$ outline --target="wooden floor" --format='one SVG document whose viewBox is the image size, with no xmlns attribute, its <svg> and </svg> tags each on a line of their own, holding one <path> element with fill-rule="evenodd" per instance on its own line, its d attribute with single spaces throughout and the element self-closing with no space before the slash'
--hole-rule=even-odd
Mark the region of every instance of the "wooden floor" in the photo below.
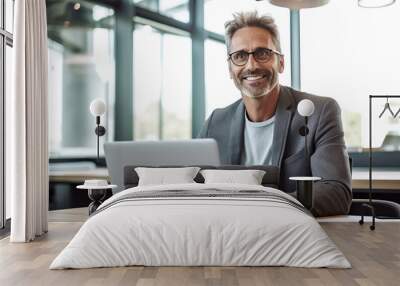
<svg viewBox="0 0 400 286">
<path fill-rule="evenodd" d="M 249 286 L 274 285 L 366 285 L 380 285 L 385 286 L 400 285 L 400 222 L 378 222 L 376 231 L 370 231 L 367 224 L 361 226 L 354 222 L 321 222 L 323 227 L 349 260 L 354 268 L 348 270 L 334 269 L 314 269 L 279 267 L 131 267 L 76 270 L 48 270 L 49 265 L 55 257 L 66 245 L 80 227 L 87 216 L 86 209 L 77 209 L 49 213 L 49 233 L 31 243 L 23 244 L 10 244 L 8 238 L 0 241 L 0 286 L 35 285 L 50 285 L 54 286 L 65 285 L 132 285 L 141 286 L 164 285 L 168 286 L 191 285 L 224 285 L 228 286 L 243 285 Z"/>
</svg>

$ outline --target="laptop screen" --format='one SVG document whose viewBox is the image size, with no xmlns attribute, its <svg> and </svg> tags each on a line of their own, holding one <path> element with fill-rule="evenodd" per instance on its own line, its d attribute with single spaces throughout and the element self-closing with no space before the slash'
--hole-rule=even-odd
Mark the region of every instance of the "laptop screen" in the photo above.
<svg viewBox="0 0 400 286">
<path fill-rule="evenodd" d="M 217 142 L 213 139 L 193 139 L 189 140 L 161 141 L 131 141 L 109 142 L 104 144 L 104 149 L 108 171 L 111 178 L 111 182 L 119 187 L 113 190 L 115 194 L 123 189 L 123 185 L 124 167 L 129 165 L 144 166 L 152 166 L 175 165 L 183 166 L 190 165 L 205 165 L 220 166 L 220 160 Z"/>
</svg>

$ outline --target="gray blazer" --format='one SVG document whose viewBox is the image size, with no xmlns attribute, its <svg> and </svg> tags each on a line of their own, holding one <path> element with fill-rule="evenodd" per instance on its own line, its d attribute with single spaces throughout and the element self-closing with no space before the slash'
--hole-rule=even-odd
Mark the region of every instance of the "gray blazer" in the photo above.
<svg viewBox="0 0 400 286">
<path fill-rule="evenodd" d="M 331 98 L 317 96 L 298 91 L 281 85 L 279 98 L 275 115 L 275 120 L 272 164 L 280 167 L 280 190 L 290 193 L 296 190 L 295 182 L 288 180 L 292 176 L 304 176 L 308 175 L 319 176 L 322 180 L 314 184 L 314 206 L 312 210 L 313 214 L 317 216 L 348 214 L 352 199 L 350 167 L 345 145 L 340 113 L 340 108 L 335 100 Z M 237 165 L 241 163 L 241 154 L 244 150 L 244 139 L 245 106 L 241 99 L 224 108 L 214 110 L 204 125 L 199 135 L 202 138 L 214 138 L 218 143 L 222 164 L 228 164 Z M 308 146 L 311 157 L 311 174 L 307 170 L 304 158 L 304 137 L 299 135 L 299 129 L 304 123 L 304 118 L 297 113 L 297 103 L 303 99 L 311 99 L 315 106 L 314 114 L 309 118 L 308 125 L 310 131 L 308 137 Z"/>
</svg>

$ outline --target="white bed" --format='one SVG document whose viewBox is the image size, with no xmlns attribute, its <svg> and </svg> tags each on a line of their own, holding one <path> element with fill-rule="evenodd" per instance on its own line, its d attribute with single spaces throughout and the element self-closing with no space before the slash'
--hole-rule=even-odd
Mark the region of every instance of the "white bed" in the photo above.
<svg viewBox="0 0 400 286">
<path fill-rule="evenodd" d="M 194 183 L 167 185 L 134 187 L 120 192 L 103 203 L 95 214 L 87 220 L 69 244 L 50 265 L 50 269 L 103 267 L 136 265 L 157 266 L 277 266 L 351 268 L 350 264 L 342 253 L 330 239 L 315 219 L 304 210 L 294 198 L 276 189 L 260 186 L 236 184 L 200 184 Z M 148 194 L 166 193 L 178 190 L 174 196 L 144 197 Z M 214 195 L 216 192 L 229 194 L 225 196 Z M 196 192 L 204 195 L 198 196 L 189 195 Z"/>
</svg>

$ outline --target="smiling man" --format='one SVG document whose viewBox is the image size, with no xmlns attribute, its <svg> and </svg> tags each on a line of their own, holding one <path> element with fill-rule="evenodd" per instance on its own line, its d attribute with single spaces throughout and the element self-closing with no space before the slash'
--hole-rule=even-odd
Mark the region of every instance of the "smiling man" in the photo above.
<svg viewBox="0 0 400 286">
<path fill-rule="evenodd" d="M 199 137 L 217 139 L 222 164 L 263 165 L 275 165 L 280 167 L 280 186 L 283 191 L 290 193 L 295 191 L 295 183 L 289 180 L 290 176 L 317 176 L 323 179 L 314 184 L 314 200 L 313 215 L 320 216 L 347 214 L 351 203 L 351 181 L 349 163 L 344 140 L 339 107 L 334 99 L 307 94 L 279 84 L 279 74 L 284 71 L 284 57 L 281 51 L 278 29 L 271 16 L 258 16 L 257 12 L 235 14 L 233 19 L 225 24 L 226 38 L 230 76 L 243 97 L 225 108 L 214 110 L 201 130 Z M 308 166 L 304 156 L 304 137 L 299 136 L 299 131 L 305 120 L 296 112 L 297 104 L 304 99 L 312 100 L 315 106 L 314 114 L 309 118 L 308 146 L 311 158 L 311 167 Z"/>
</svg>

